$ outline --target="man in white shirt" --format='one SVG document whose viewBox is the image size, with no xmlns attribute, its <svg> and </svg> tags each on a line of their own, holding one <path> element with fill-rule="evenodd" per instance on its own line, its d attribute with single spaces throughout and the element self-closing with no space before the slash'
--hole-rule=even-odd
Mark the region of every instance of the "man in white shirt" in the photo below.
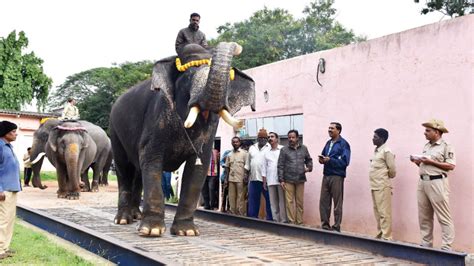
<svg viewBox="0 0 474 266">
<path fill-rule="evenodd" d="M 278 169 L 277 171 L 278 159 L 280 154 L 280 150 L 283 146 L 279 144 L 279 138 L 278 134 L 270 131 L 268 141 L 271 146 L 271 150 L 267 151 L 264 156 L 264 163 L 263 161 L 261 172 L 263 180 L 263 185 L 267 187 L 268 189 L 273 220 L 279 222 L 288 223 L 287 219 L 285 201 L 285 195 L 283 190 L 278 180 Z"/>
<path fill-rule="evenodd" d="M 266 129 L 260 129 L 257 138 L 257 143 L 253 145 L 249 148 L 249 158 L 250 172 L 249 181 L 248 204 L 248 217 L 258 218 L 259 211 L 260 207 L 260 201 L 262 193 L 264 195 L 266 203 L 266 220 L 273 220 L 271 210 L 269 196 L 268 191 L 264 185 L 262 176 L 261 171 L 261 167 L 264 162 L 264 158 L 265 152 L 271 150 L 270 144 L 268 144 L 268 135 Z"/>
</svg>

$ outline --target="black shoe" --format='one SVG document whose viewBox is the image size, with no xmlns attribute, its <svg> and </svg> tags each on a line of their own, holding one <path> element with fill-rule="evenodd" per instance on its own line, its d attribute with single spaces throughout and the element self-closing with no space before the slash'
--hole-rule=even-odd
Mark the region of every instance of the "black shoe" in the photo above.
<svg viewBox="0 0 474 266">
<path fill-rule="evenodd" d="M 323 226 L 322 228 L 323 230 L 332 231 L 332 228 L 327 226 Z"/>
<path fill-rule="evenodd" d="M 332 230 L 335 231 L 340 232 L 340 230 L 341 232 L 340 227 L 338 227 L 332 226 Z"/>
</svg>

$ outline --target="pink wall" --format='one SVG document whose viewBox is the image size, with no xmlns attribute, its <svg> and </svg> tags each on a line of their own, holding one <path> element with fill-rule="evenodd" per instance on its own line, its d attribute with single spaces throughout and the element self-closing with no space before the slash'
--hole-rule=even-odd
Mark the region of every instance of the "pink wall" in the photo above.
<svg viewBox="0 0 474 266">
<path fill-rule="evenodd" d="M 23 172 L 23 156 L 26 152 L 28 147 L 32 147 L 33 135 L 35 130 L 39 128 L 41 119 L 40 117 L 25 115 L 12 114 L 4 113 L 0 112 L 0 121 L 5 120 L 15 123 L 18 127 L 17 132 L 18 136 L 16 141 L 12 143 L 13 148 L 14 146 L 14 151 L 20 163 L 20 167 Z M 49 161 L 44 160 L 42 168 L 43 171 L 55 171 L 55 168 L 51 165 Z"/>
<path fill-rule="evenodd" d="M 357 44 L 311 54 L 251 69 L 246 71 L 256 81 L 257 112 L 253 113 L 247 107 L 238 113 L 239 118 L 249 118 L 304 113 L 304 141 L 313 157 L 317 157 L 328 138 L 327 127 L 331 121 L 339 121 L 343 126 L 342 136 L 350 142 L 352 150 L 352 159 L 345 185 L 344 210 L 342 230 L 371 236 L 376 234 L 376 224 L 374 219 L 368 181 L 369 163 L 374 147 L 371 141 L 374 128 L 383 127 L 390 131 L 388 144 L 396 154 L 397 176 L 393 183 L 393 227 L 395 240 L 419 243 L 416 191 L 418 178 L 418 168 L 408 160 L 408 155 L 421 153 L 425 140 L 421 124 L 431 118 L 443 119 L 450 132 L 443 137 L 453 144 L 457 153 L 457 167 L 449 176 L 451 191 L 450 201 L 456 230 L 454 249 L 474 252 L 474 225 L 473 132 L 473 51 L 474 14 L 464 17 L 441 22 Z M 322 173 L 322 167 L 316 162 L 313 172 L 309 174 L 305 194 L 305 223 L 320 226 L 320 220 L 318 208 Z M 221 123 L 218 134 L 222 139 L 222 150 L 231 149 L 230 142 L 233 131 Z M 318 61 L 322 56 L 326 61 L 326 73 L 320 75 L 321 88 L 316 81 L 316 72 Z M 440 226 L 435 222 L 435 246 L 440 247 Z M 269 101 L 265 103 L 263 96 L 265 89 L 269 94 Z"/>
</svg>

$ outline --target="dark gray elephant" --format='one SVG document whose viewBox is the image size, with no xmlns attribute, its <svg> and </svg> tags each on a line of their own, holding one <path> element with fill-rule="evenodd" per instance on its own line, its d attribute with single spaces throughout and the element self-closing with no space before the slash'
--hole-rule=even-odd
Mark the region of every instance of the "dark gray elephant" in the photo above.
<svg viewBox="0 0 474 266">
<path fill-rule="evenodd" d="M 87 171 L 88 167 L 92 164 L 97 152 L 97 146 L 80 122 L 65 122 L 51 129 L 45 149 L 46 155 L 56 169 L 59 188 L 57 192 L 59 198 L 75 199 L 79 199 L 80 191 L 80 183 L 81 175 Z"/>
<path fill-rule="evenodd" d="M 193 221 L 193 216 L 208 169 L 211 151 L 220 117 L 235 127 L 242 123 L 231 116 L 243 107 L 250 104 L 254 111 L 255 97 L 254 80 L 235 68 L 235 80 L 230 80 L 231 63 L 233 55 L 239 54 L 242 48 L 234 43 L 219 43 L 213 51 L 211 66 L 202 63 L 203 59 L 212 57 L 198 46 L 192 44 L 185 47 L 183 63 L 195 61 L 186 71 L 180 73 L 177 69 L 174 56 L 157 62 L 154 67 L 152 79 L 143 82 L 130 89 L 116 101 L 112 108 L 110 119 L 110 132 L 119 184 L 119 203 L 115 223 L 120 224 L 130 223 L 135 219 L 142 219 L 138 229 L 140 235 L 159 236 L 165 232 L 164 213 L 164 200 L 161 184 L 162 171 L 172 171 L 177 169 L 182 163 L 186 162 L 182 182 L 182 187 L 178 207 L 171 230 L 172 235 L 198 235 L 199 232 Z M 143 196 L 143 214 L 139 208 L 142 186 L 144 191 Z"/>
<path fill-rule="evenodd" d="M 97 147 L 97 152 L 93 162 L 90 166 L 93 171 L 93 176 L 92 189 L 91 187 L 86 170 L 81 178 L 84 183 L 83 191 L 98 191 L 98 184 L 107 185 L 108 183 L 108 174 L 112 160 L 112 152 L 110 140 L 103 129 L 85 120 L 80 120 L 79 123 L 83 126 L 94 141 Z M 38 187 L 44 190 L 45 186 L 41 182 L 40 173 L 42 165 L 44 159 L 46 143 L 50 133 L 54 128 L 60 124 L 59 119 L 48 119 L 35 131 L 33 141 L 32 150 L 30 158 L 33 163 L 32 167 L 33 175 L 32 183 L 34 187 Z"/>
</svg>

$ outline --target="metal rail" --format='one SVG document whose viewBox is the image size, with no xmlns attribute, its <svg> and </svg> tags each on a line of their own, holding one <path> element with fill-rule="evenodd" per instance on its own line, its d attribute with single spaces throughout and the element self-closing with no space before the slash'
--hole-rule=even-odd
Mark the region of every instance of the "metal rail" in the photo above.
<svg viewBox="0 0 474 266">
<path fill-rule="evenodd" d="M 316 243 L 335 246 L 347 249 L 365 252 L 420 263 L 434 265 L 465 265 L 465 258 L 467 254 L 458 252 L 446 251 L 410 244 L 376 239 L 304 227 L 271 222 L 250 218 L 237 216 L 211 211 L 197 210 L 194 217 L 237 227 L 250 228 L 287 237 L 292 237 L 312 241 Z M 82 247 L 114 263 L 126 265 L 158 265 L 175 264 L 175 262 L 169 261 L 150 252 L 145 251 L 119 240 L 77 224 L 55 217 L 51 217 L 47 213 L 19 205 L 17 209 L 17 215 L 25 221 Z M 171 211 L 176 211 L 176 205 L 167 205 L 166 208 Z"/>
<path fill-rule="evenodd" d="M 173 263 L 157 256 L 152 253 L 142 251 L 128 244 L 77 224 L 55 217 L 50 217 L 44 212 L 26 207 L 27 206 L 17 205 L 17 216 L 25 221 L 38 227 L 48 232 L 58 236 L 71 242 L 104 258 L 115 263 L 123 265 L 169 265 Z"/>
<path fill-rule="evenodd" d="M 465 265 L 466 253 L 447 251 L 432 248 L 422 247 L 418 245 L 411 244 L 392 241 L 387 241 L 371 238 L 336 232 L 278 223 L 251 218 L 231 215 L 218 212 L 198 209 L 195 213 L 195 217 L 202 219 L 230 225 L 240 227 L 250 228 L 273 233 L 282 236 L 293 237 L 313 241 L 317 243 L 336 246 L 347 249 L 371 253 L 375 254 L 424 264 L 435 265 Z M 176 212 L 177 205 L 167 204 L 165 208 Z"/>
</svg>

